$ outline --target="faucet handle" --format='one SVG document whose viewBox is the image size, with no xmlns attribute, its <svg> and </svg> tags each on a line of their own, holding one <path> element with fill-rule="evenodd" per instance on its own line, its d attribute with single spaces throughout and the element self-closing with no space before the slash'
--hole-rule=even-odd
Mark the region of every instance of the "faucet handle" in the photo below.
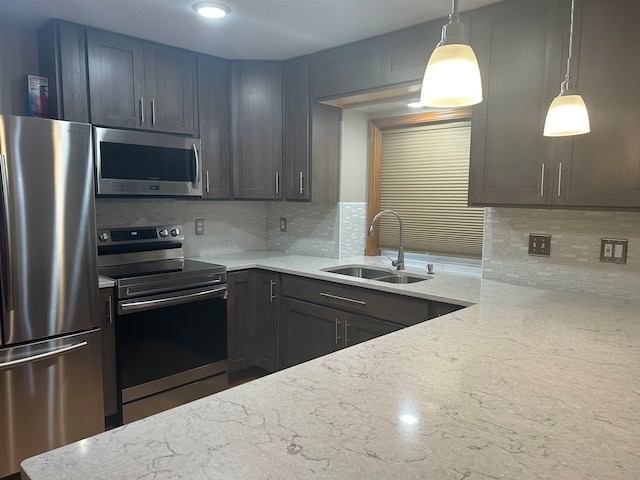
<svg viewBox="0 0 640 480">
<path fill-rule="evenodd" d="M 434 267 L 432 263 L 428 263 L 427 266 L 428 274 L 432 274 L 434 273 L 433 269 Z"/>
</svg>

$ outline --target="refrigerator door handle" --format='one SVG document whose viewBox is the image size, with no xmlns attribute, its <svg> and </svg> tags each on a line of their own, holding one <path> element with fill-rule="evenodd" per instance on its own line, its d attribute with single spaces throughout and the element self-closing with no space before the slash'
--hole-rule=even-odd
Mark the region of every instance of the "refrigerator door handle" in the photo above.
<svg viewBox="0 0 640 480">
<path fill-rule="evenodd" d="M 77 350 L 84 348 L 88 345 L 87 340 L 79 343 L 65 346 L 52 351 L 34 355 L 18 359 L 0 363 L 0 371 L 43 360 L 55 357 Z"/>
<path fill-rule="evenodd" d="M 5 305 L 7 311 L 14 311 L 13 264 L 12 255 L 11 236 L 9 220 L 10 211 L 8 189 L 6 157 L 4 154 L 0 154 L 0 179 L 2 192 L 3 216 L 3 222 L 2 227 L 4 234 L 3 247 L 4 251 L 3 254 L 6 265 L 3 265 L 3 272 L 6 278 L 3 278 Z"/>
</svg>

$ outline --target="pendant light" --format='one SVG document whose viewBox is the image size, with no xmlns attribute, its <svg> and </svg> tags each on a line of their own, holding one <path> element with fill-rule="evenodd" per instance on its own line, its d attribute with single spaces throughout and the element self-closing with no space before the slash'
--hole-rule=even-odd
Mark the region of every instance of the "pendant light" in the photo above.
<svg viewBox="0 0 640 480">
<path fill-rule="evenodd" d="M 574 14 L 574 8 L 575 0 L 571 1 L 570 29 L 569 48 L 567 63 L 567 72 L 564 80 L 561 84 L 561 90 L 560 95 L 553 100 L 549 108 L 546 118 L 543 133 L 544 136 L 555 137 L 578 135 L 585 134 L 590 132 L 590 125 L 588 113 L 586 106 L 582 98 L 577 92 L 575 88 L 575 84 L 571 77 L 571 66 L 573 42 Z"/>
<path fill-rule="evenodd" d="M 426 68 L 421 91 L 421 102 L 424 106 L 444 108 L 466 107 L 482 102 L 482 90 L 481 79 L 477 59 L 472 49 L 464 37 L 464 26 L 460 21 L 458 10 L 458 0 L 452 0 L 452 11 L 449 17 L 449 23 L 443 26 L 441 40 L 432 54 Z"/>
</svg>

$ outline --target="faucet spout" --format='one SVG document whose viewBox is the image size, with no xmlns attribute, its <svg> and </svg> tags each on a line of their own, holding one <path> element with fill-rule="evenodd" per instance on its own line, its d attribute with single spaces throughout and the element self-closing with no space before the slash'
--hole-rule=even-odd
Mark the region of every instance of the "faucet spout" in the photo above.
<svg viewBox="0 0 640 480">
<path fill-rule="evenodd" d="M 399 243 L 398 256 L 396 261 L 392 261 L 392 265 L 396 267 L 398 271 L 404 269 L 404 259 L 403 236 L 403 227 L 402 220 L 399 214 L 392 210 L 382 210 L 374 216 L 368 229 L 368 235 L 373 237 L 374 233 L 374 226 L 376 221 L 384 214 L 390 214 L 396 217 L 399 223 Z"/>
</svg>

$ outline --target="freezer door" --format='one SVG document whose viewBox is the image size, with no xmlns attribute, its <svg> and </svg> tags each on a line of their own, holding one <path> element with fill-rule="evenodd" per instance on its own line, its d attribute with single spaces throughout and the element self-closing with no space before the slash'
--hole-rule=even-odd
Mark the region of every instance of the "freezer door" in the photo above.
<svg viewBox="0 0 640 480">
<path fill-rule="evenodd" d="M 90 125 L 44 119 L 0 115 L 0 252 L 2 295 L 2 345 L 24 343 L 84 330 L 98 327 L 98 301 L 91 130 Z"/>
<path fill-rule="evenodd" d="M 88 333 L 78 334 L 29 345 L 0 350 L 0 478 L 18 472 L 20 462 L 29 457 L 104 431 L 100 337 L 99 329 Z"/>
</svg>

